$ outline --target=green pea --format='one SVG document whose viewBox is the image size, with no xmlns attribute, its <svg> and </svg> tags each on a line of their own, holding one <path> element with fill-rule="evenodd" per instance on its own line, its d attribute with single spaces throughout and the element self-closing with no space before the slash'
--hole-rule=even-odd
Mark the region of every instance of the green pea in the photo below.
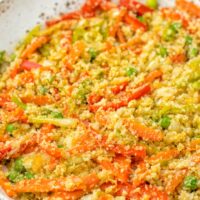
<svg viewBox="0 0 200 200">
<path fill-rule="evenodd" d="M 147 6 L 153 9 L 156 9 L 158 6 L 158 1 L 156 0 L 146 0 L 146 2 Z"/>
<path fill-rule="evenodd" d="M 63 114 L 60 112 L 52 112 L 51 115 L 54 119 L 55 118 L 62 119 L 63 118 Z"/>
<path fill-rule="evenodd" d="M 26 179 L 30 179 L 34 178 L 34 175 L 30 172 L 25 172 L 24 176 Z"/>
<path fill-rule="evenodd" d="M 132 77 L 132 75 L 137 73 L 137 70 L 135 68 L 131 67 L 130 67 L 126 69 L 126 75 L 130 77 L 131 75 Z"/>
<path fill-rule="evenodd" d="M 97 56 L 97 52 L 92 48 L 90 48 L 88 52 L 89 52 L 90 56 L 90 63 L 91 61 L 92 63 L 93 59 L 94 61 Z"/>
<path fill-rule="evenodd" d="M 188 45 L 192 44 L 193 39 L 192 38 L 191 36 L 187 35 L 185 38 L 185 44 Z"/>
<path fill-rule="evenodd" d="M 14 166 L 14 170 L 18 172 L 23 172 L 25 169 L 23 165 L 22 159 L 17 159 L 15 162 Z"/>
<path fill-rule="evenodd" d="M 8 124 L 6 127 L 6 131 L 10 133 L 11 133 L 17 128 L 12 124 Z"/>
<path fill-rule="evenodd" d="M 161 119 L 160 124 L 163 129 L 167 129 L 170 125 L 171 123 L 171 119 L 167 116 L 165 116 Z"/>
<path fill-rule="evenodd" d="M 197 189 L 198 187 L 198 181 L 196 177 L 194 176 L 187 176 L 184 181 L 184 187 L 189 190 L 192 191 Z"/>
<path fill-rule="evenodd" d="M 162 46 L 160 46 L 158 54 L 162 57 L 163 57 L 163 58 L 168 56 L 168 52 L 166 48 Z"/>
</svg>

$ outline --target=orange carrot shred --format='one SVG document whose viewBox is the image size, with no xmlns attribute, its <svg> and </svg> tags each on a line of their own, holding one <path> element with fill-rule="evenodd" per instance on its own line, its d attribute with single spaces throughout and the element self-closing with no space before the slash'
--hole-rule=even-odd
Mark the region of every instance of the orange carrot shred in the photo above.
<svg viewBox="0 0 200 200">
<path fill-rule="evenodd" d="M 162 140 L 164 136 L 162 132 L 154 130 L 155 129 L 146 126 L 138 122 L 134 121 L 130 121 L 126 120 L 125 123 L 125 124 L 128 129 L 132 134 L 136 135 L 144 140 L 149 141 L 160 141 Z"/>
<path fill-rule="evenodd" d="M 166 190 L 169 194 L 173 192 L 182 182 L 186 175 L 187 171 L 188 170 L 185 169 L 181 170 L 172 174 L 172 176 L 169 182 L 167 182 L 166 186 Z"/>
<path fill-rule="evenodd" d="M 48 42 L 49 38 L 48 40 L 48 37 L 44 36 L 40 36 L 40 37 L 34 39 L 32 43 L 27 46 L 26 48 L 23 52 L 21 56 L 22 59 L 25 59 L 35 52 L 37 49 L 41 47 Z"/>
</svg>

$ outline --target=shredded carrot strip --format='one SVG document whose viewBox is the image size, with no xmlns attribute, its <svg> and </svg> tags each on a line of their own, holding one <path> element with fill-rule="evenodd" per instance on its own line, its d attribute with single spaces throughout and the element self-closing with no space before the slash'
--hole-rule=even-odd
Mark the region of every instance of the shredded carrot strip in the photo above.
<svg viewBox="0 0 200 200">
<path fill-rule="evenodd" d="M 187 173 L 187 171 L 188 170 L 184 169 L 182 170 L 181 170 L 172 174 L 171 177 L 170 181 L 168 182 L 167 182 L 166 186 L 166 190 L 169 194 L 171 193 L 181 184 Z"/>
<path fill-rule="evenodd" d="M 49 38 L 48 40 L 48 37 L 44 36 L 40 36 L 40 37 L 34 39 L 32 43 L 27 46 L 26 48 L 23 52 L 21 56 L 22 59 L 25 59 L 35 52 L 37 49 L 41 47 L 48 42 Z"/>
<path fill-rule="evenodd" d="M 53 101 L 47 96 L 23 96 L 25 97 L 21 97 L 22 102 L 25 103 L 34 103 L 34 104 L 42 106 L 42 105 L 51 104 Z"/>
<path fill-rule="evenodd" d="M 126 39 L 122 30 L 119 28 L 117 31 L 117 36 L 119 40 L 120 43 L 125 43 L 126 41 Z"/>
<path fill-rule="evenodd" d="M 188 148 L 190 151 L 194 151 L 198 149 L 199 146 L 200 148 L 200 138 L 196 139 L 195 139 L 191 141 Z"/>
<path fill-rule="evenodd" d="M 179 9 L 185 11 L 192 16 L 195 17 L 199 18 L 200 16 L 200 7 L 197 5 L 191 2 L 184 0 L 176 0 L 176 4 Z"/>
<path fill-rule="evenodd" d="M 144 140 L 149 141 L 160 141 L 162 140 L 164 136 L 162 132 L 154 130 L 155 129 L 146 126 L 140 123 L 135 121 L 125 120 L 125 124 L 128 129 L 132 134 L 136 135 Z"/>
<path fill-rule="evenodd" d="M 125 15 L 127 11 L 125 10 L 127 9 L 121 9 L 120 8 L 119 13 L 118 17 L 117 17 L 114 25 L 110 28 L 109 33 L 110 36 L 115 37 L 117 32 L 119 28 L 120 23 L 123 19 L 123 18 Z"/>
<path fill-rule="evenodd" d="M 187 58 L 186 57 L 185 53 L 182 53 L 178 54 L 171 56 L 171 61 L 174 63 L 181 63 L 185 62 Z"/>
<path fill-rule="evenodd" d="M 9 181 L 4 177 L 0 177 L 0 186 L 6 193 L 9 197 L 15 197 L 16 195 L 15 191 L 14 191 L 13 187 Z"/>
<path fill-rule="evenodd" d="M 81 198 L 84 194 L 84 191 L 82 190 L 76 190 L 78 191 L 68 192 L 56 192 L 51 195 L 48 199 L 49 200 L 61 199 L 68 200 L 77 200 Z"/>
<path fill-rule="evenodd" d="M 97 175 L 93 173 L 81 178 L 76 176 L 70 176 L 63 178 L 48 179 L 42 178 L 44 179 L 38 179 L 24 180 L 17 183 L 13 186 L 16 193 L 27 193 L 31 192 L 35 193 L 42 192 L 59 192 L 63 191 L 66 192 L 70 192 L 78 190 L 86 190 L 84 191 L 90 190 L 99 183 L 99 179 Z M 66 184 L 69 183 L 71 184 Z"/>
<path fill-rule="evenodd" d="M 158 154 L 151 156 L 148 160 L 148 162 L 152 163 L 157 161 L 168 160 L 172 159 L 178 156 L 179 155 L 179 151 L 175 149 L 171 149 L 166 151 L 160 152 Z"/>
<path fill-rule="evenodd" d="M 73 66 L 82 54 L 84 52 L 85 46 L 84 42 L 82 41 L 77 41 L 71 49 L 69 53 L 69 55 L 66 60 L 66 63 L 65 64 L 67 69 L 69 69 L 69 71 L 73 71 L 74 67 L 73 69 Z"/>
<path fill-rule="evenodd" d="M 114 160 L 113 162 L 107 161 L 109 160 L 104 160 L 100 162 L 100 166 L 101 165 L 103 169 L 111 171 L 118 181 L 125 183 L 127 182 L 131 171 L 131 168 L 130 163 L 131 165 L 130 159 L 127 158 L 122 156 L 117 156 Z"/>
</svg>

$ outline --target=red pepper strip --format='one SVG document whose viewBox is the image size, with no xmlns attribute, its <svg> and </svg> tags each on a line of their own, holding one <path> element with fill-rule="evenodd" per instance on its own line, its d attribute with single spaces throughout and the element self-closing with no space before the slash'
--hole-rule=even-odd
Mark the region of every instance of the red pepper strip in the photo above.
<svg viewBox="0 0 200 200">
<path fill-rule="evenodd" d="M 2 107 L 8 102 L 10 102 L 10 98 L 5 94 L 0 94 L 0 107 Z"/>
<path fill-rule="evenodd" d="M 80 19 L 81 15 L 81 12 L 79 11 L 76 11 L 72 12 L 65 14 L 61 16 L 60 17 L 60 18 L 47 21 L 46 24 L 47 27 L 52 26 L 62 21 L 67 20 Z"/>
<path fill-rule="evenodd" d="M 0 161 L 3 160 L 12 149 L 10 145 L 9 147 L 5 147 L 0 150 Z"/>
<path fill-rule="evenodd" d="M 134 30 L 141 29 L 144 31 L 148 30 L 147 29 L 147 26 L 136 18 L 137 17 L 134 17 L 128 14 L 126 14 L 124 18 L 124 20 L 127 24 L 131 25 Z"/>
<path fill-rule="evenodd" d="M 33 69 L 36 69 L 41 67 L 41 65 L 37 63 L 30 61 L 26 60 L 22 62 L 21 67 L 23 70 L 28 70 L 29 71 Z"/>
<path fill-rule="evenodd" d="M 181 21 L 184 28 L 187 28 L 188 26 L 188 20 L 180 13 L 179 13 L 171 8 L 162 8 L 161 11 L 164 18 L 168 18 L 172 20 L 179 20 Z"/>
<path fill-rule="evenodd" d="M 115 86 L 116 87 L 111 88 L 111 91 L 115 94 L 117 94 L 122 91 L 125 90 L 126 86 L 128 85 L 129 81 L 125 81 L 121 83 L 120 84 Z"/>
<path fill-rule="evenodd" d="M 110 102 L 106 105 L 105 106 L 99 105 L 93 104 L 95 105 L 89 105 L 89 108 L 91 112 L 95 112 L 100 108 L 102 108 L 104 110 L 108 110 L 112 108 L 112 109 L 116 110 L 122 107 L 127 106 L 130 101 L 136 99 L 138 99 L 145 95 L 151 91 L 151 88 L 149 84 L 145 84 L 137 88 L 132 92 L 130 92 L 127 94 L 126 94 L 124 98 L 121 98 L 124 100 L 121 100 L 115 103 L 111 102 Z"/>
<path fill-rule="evenodd" d="M 119 5 L 122 6 L 126 7 L 127 9 L 139 14 L 142 15 L 148 12 L 153 12 L 153 9 L 152 9 L 141 3 L 133 0 L 120 0 L 120 1 Z"/>
<path fill-rule="evenodd" d="M 85 4 L 82 6 L 81 11 L 82 15 L 85 17 L 93 17 L 95 14 L 95 12 L 98 6 L 101 4 L 102 0 L 87 0 Z"/>
<path fill-rule="evenodd" d="M 200 18 L 200 6 L 197 5 L 191 2 L 184 0 L 176 0 L 176 5 L 178 9 L 179 7 L 179 9 L 184 11 L 191 15 L 191 16 L 195 17 Z"/>
<path fill-rule="evenodd" d="M 110 36 L 115 37 L 120 25 L 120 23 L 123 19 L 125 15 L 127 12 L 127 10 L 125 9 L 120 9 L 119 12 L 119 14 L 116 18 L 115 24 L 114 25 L 110 27 L 109 34 Z"/>
<path fill-rule="evenodd" d="M 100 101 L 103 97 L 97 94 L 91 94 L 88 98 L 88 103 L 90 104 L 94 104 Z"/>
</svg>

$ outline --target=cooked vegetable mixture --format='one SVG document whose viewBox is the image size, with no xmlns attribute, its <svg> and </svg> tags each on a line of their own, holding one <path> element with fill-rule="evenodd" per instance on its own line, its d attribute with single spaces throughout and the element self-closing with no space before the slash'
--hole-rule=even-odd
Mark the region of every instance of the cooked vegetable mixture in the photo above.
<svg viewBox="0 0 200 200">
<path fill-rule="evenodd" d="M 182 0 L 177 0 L 175 8 L 159 8 L 156 0 L 147 0 L 146 5 L 132 0 L 121 0 L 118 5 L 106 0 L 87 0 L 80 10 L 65 14 L 57 18 L 46 22 L 46 27 L 37 26 L 31 30 L 12 55 L 8 56 L 4 51 L 0 52 L 0 64 L 7 67 L 0 77 L 0 185 L 7 195 L 14 199 L 25 200 L 74 200 L 78 199 L 87 200 L 195 200 L 200 200 L 200 18 L 200 7 L 188 1 Z"/>
</svg>

